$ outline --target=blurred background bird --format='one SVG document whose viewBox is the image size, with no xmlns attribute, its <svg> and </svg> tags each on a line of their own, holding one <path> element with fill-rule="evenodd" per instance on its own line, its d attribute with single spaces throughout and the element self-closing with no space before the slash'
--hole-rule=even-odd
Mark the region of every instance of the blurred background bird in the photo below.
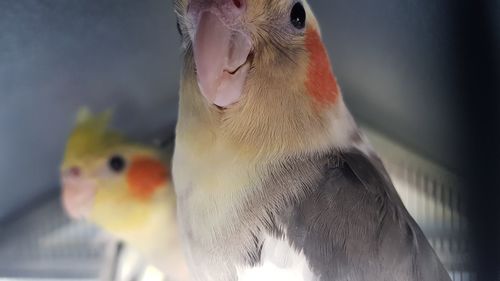
<svg viewBox="0 0 500 281">
<path fill-rule="evenodd" d="M 97 225 L 115 238 L 124 242 L 133 248 L 149 263 L 162 272 L 168 280 L 187 280 L 187 272 L 180 246 L 176 223 L 175 196 L 171 183 L 169 164 L 171 153 L 168 147 L 162 149 L 133 142 L 118 132 L 108 128 L 112 113 L 108 111 L 94 115 L 86 108 L 79 110 L 76 125 L 68 139 L 61 168 L 62 198 L 64 209 L 71 218 L 79 220 L 86 220 Z"/>
</svg>

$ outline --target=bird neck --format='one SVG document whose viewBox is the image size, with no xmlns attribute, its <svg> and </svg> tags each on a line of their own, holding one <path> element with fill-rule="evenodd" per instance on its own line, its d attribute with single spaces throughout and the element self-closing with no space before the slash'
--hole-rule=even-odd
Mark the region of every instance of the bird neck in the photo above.
<svg viewBox="0 0 500 281">
<path fill-rule="evenodd" d="M 238 112 L 228 109 L 222 112 L 202 103 L 198 98 L 196 102 L 190 103 L 181 94 L 181 104 L 177 129 L 177 142 L 182 143 L 203 155 L 203 151 L 223 149 L 219 152 L 229 153 L 235 156 L 241 156 L 259 160 L 283 158 L 299 155 L 324 152 L 334 149 L 341 149 L 350 146 L 353 136 L 357 134 L 357 127 L 350 113 L 339 96 L 336 103 L 328 108 L 324 108 L 321 112 L 310 113 L 311 110 L 305 110 L 291 108 L 277 112 L 271 110 L 245 109 Z"/>
</svg>

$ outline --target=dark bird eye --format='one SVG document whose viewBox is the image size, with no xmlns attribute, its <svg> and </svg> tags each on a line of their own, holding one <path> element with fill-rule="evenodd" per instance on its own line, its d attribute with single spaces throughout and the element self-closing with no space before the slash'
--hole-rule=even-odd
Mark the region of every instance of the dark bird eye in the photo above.
<svg viewBox="0 0 500 281">
<path fill-rule="evenodd" d="M 125 166 L 125 161 L 123 157 L 118 155 L 113 155 L 109 160 L 108 164 L 111 170 L 115 172 L 120 172 L 124 170 Z"/>
<path fill-rule="evenodd" d="M 290 18 L 291 22 L 294 27 L 298 29 L 302 29 L 305 27 L 306 17 L 306 13 L 303 6 L 300 2 L 297 2 L 293 7 L 291 11 Z"/>
</svg>

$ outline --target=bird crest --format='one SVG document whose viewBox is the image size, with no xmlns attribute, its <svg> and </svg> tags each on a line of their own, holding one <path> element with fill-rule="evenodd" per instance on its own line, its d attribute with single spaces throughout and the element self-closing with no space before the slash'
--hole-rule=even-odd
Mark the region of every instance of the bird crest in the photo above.
<svg viewBox="0 0 500 281">
<path fill-rule="evenodd" d="M 97 153 L 101 153 L 114 146 L 126 143 L 126 138 L 116 131 L 108 128 L 112 115 L 112 110 L 107 110 L 100 113 L 93 114 L 87 107 L 83 107 L 78 112 L 76 116 L 76 125 L 68 139 L 64 157 L 65 160 L 76 159 L 88 155 L 94 155 Z"/>
</svg>

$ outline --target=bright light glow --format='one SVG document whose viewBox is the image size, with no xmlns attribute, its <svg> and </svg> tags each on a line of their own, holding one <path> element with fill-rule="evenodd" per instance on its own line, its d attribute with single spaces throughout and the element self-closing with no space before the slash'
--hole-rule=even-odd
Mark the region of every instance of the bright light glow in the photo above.
<svg viewBox="0 0 500 281">
<path fill-rule="evenodd" d="M 148 266 L 145 270 L 141 279 L 139 280 L 144 281 L 160 281 L 164 280 L 164 277 L 161 271 L 160 271 L 156 268 L 152 266 Z"/>
</svg>

